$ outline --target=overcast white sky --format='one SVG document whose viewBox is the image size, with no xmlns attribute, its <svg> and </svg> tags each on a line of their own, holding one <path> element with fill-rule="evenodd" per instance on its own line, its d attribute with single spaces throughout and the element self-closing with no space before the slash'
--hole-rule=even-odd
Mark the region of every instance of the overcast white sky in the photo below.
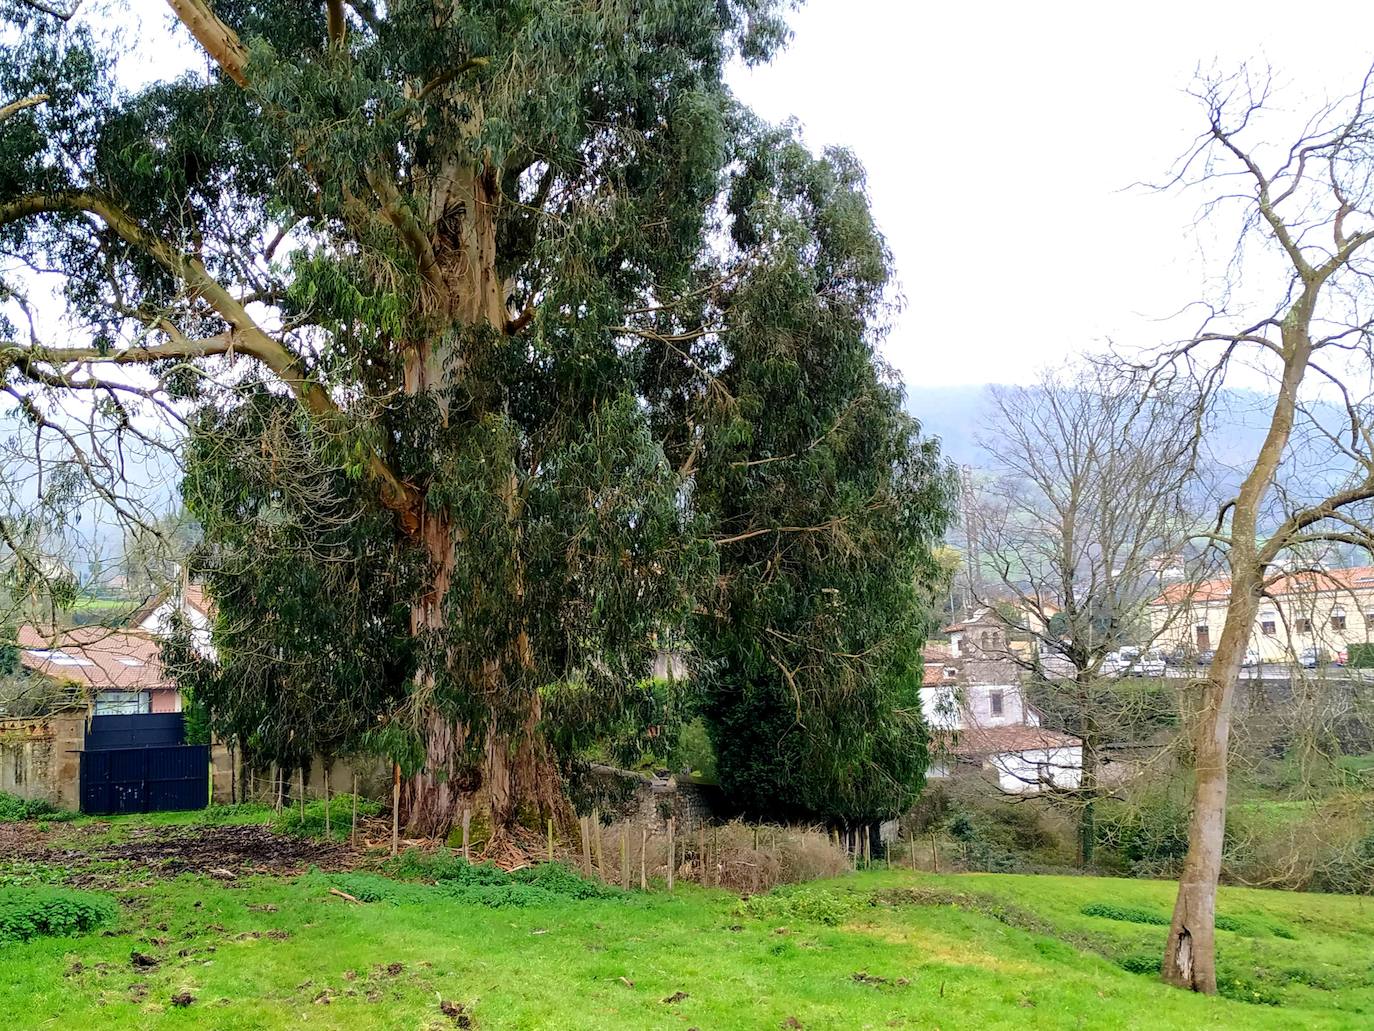
<svg viewBox="0 0 1374 1031">
<path fill-rule="evenodd" d="M 770 121 L 796 115 L 813 147 L 840 143 L 856 151 L 868 168 L 874 209 L 893 251 L 907 306 L 886 346 L 888 357 L 912 385 L 1023 381 L 1044 365 L 1112 338 L 1124 345 L 1146 345 L 1179 335 L 1156 321 L 1199 295 L 1202 267 L 1189 231 L 1197 200 L 1126 189 L 1135 181 L 1160 179 L 1201 127 L 1196 105 L 1183 94 L 1197 65 L 1271 64 L 1284 88 L 1279 100 L 1295 111 L 1355 91 L 1374 56 L 1374 4 L 1350 2 L 1310 4 L 1200 0 L 1132 5 L 1093 3 L 918 3 L 899 0 L 812 0 L 792 17 L 796 39 L 774 65 L 733 75 L 736 91 Z"/>
</svg>

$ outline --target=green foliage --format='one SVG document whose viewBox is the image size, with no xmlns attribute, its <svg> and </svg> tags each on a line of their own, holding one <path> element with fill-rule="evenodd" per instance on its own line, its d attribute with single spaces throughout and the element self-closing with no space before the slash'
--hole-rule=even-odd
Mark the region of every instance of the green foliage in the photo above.
<svg viewBox="0 0 1374 1031">
<path fill-rule="evenodd" d="M 804 888 L 776 889 L 766 894 L 752 896 L 742 902 L 740 908 L 744 915 L 772 921 L 795 921 L 804 920 L 834 926 L 852 914 L 862 900 L 857 897 L 851 898 L 824 887 Z"/>
<path fill-rule="evenodd" d="M 1374 668 L 1374 643 L 1366 642 L 1356 642 L 1348 645 L 1348 661 L 1347 665 L 1351 668 Z"/>
<path fill-rule="evenodd" d="M 88 27 L 4 6 L 13 44 L 0 51 L 0 97 L 53 96 L 7 121 L 0 151 L 0 246 L 20 264 L 60 270 L 69 313 L 98 351 L 171 339 L 244 343 L 231 359 L 158 360 L 158 398 L 190 412 L 183 500 L 204 534 L 190 564 L 216 601 L 214 661 L 199 654 L 183 626 L 162 656 L 216 732 L 252 763 L 293 766 L 365 748 L 464 792 L 480 787 L 491 747 L 525 748 L 542 778 L 598 750 L 635 761 L 672 761 L 680 726 L 706 719 L 721 781 L 746 808 L 819 816 L 873 817 L 901 811 L 918 790 L 927 761 L 916 671 L 952 488 L 936 446 L 906 414 L 875 350 L 890 312 L 890 254 L 869 213 L 862 168 L 848 152 L 808 153 L 795 128 L 768 128 L 737 104 L 724 80 L 730 62 L 768 60 L 788 35 L 778 0 L 688 0 L 612 5 L 540 1 L 452 5 L 443 18 L 418 0 L 350 8 L 347 40 L 330 44 L 321 5 L 223 0 L 214 8 L 248 52 L 247 85 L 204 67 L 128 89 L 114 75 L 118 41 Z M 662 641 L 685 641 L 703 672 L 671 693 L 644 682 Z M 95 196 L 117 214 L 34 209 L 13 202 L 52 192 Z M 105 412 L 110 439 L 123 446 L 136 422 L 122 409 Z M 268 333 L 260 337 L 224 298 L 248 296 Z M 549 798 L 524 771 L 513 810 Z M 3 362 L 5 384 L 23 379 L 25 362 Z M 224 292 L 185 281 L 202 269 Z"/>
<path fill-rule="evenodd" d="M 1103 902 L 1094 902 L 1084 906 L 1079 910 L 1083 915 L 1100 917 L 1105 919 L 1156 926 L 1169 926 L 1170 918 L 1168 914 L 1155 910 Z M 1270 936 L 1293 940 L 1295 934 L 1284 925 L 1268 921 L 1217 914 L 1215 918 L 1215 929 L 1250 937 Z"/>
<path fill-rule="evenodd" d="M 117 911 L 114 902 L 107 895 L 49 887 L 39 888 L 0 888 L 0 943 L 23 941 L 40 936 L 67 936 L 88 932 L 114 919 Z"/>
<path fill-rule="evenodd" d="M 1188 809 L 1185 803 L 1169 795 L 1153 795 L 1136 802 L 1099 807 L 1096 825 L 1099 847 L 1114 854 L 1132 871 L 1142 874 L 1165 875 L 1179 864 L 1187 852 Z"/>
<path fill-rule="evenodd" d="M 874 356 L 875 328 L 884 318 L 890 256 L 867 211 L 863 173 L 851 155 L 835 150 L 815 159 L 787 132 L 745 123 L 737 147 L 741 170 L 729 194 L 730 231 L 741 248 L 772 239 L 767 259 L 743 278 L 732 299 L 730 349 L 717 380 L 726 400 L 709 413 L 697 498 L 718 529 L 723 590 L 698 618 L 692 645 L 708 671 L 706 708 L 722 787 L 749 812 L 815 818 L 886 817 L 906 809 L 921 786 L 927 758 L 919 697 L 920 648 L 927 630 L 929 589 L 943 574 L 934 552 L 949 519 L 952 482 L 935 445 L 902 410 L 900 392 L 885 380 Z"/>
<path fill-rule="evenodd" d="M 10 822 L 41 819 L 49 821 L 61 821 L 74 818 L 77 814 L 62 810 L 47 800 L 39 798 L 24 799 L 6 792 L 0 792 L 0 822 Z"/>
<path fill-rule="evenodd" d="M 1084 906 L 1079 910 L 1084 915 L 1101 917 L 1106 919 L 1151 925 L 1168 926 L 1170 922 L 1169 915 L 1139 907 L 1125 906 L 1111 903 L 1095 902 Z M 1156 968 L 1159 963 L 1156 958 Z"/>
<path fill-rule="evenodd" d="M 328 876 L 329 883 L 364 902 L 387 902 L 399 905 L 422 905 L 441 898 L 493 908 L 517 908 L 553 905 L 570 900 L 606 899 L 624 897 L 619 890 L 582 877 L 562 864 L 541 864 L 508 874 L 494 866 L 469 864 L 449 853 L 441 853 L 432 857 L 409 853 L 391 862 L 388 869 L 396 877 L 420 877 L 433 883 L 419 884 L 371 874 L 355 873 Z"/>
<path fill-rule="evenodd" d="M 320 798 L 306 802 L 303 814 L 297 806 L 286 806 L 274 819 L 274 829 L 280 832 L 315 837 L 324 837 L 326 833 L 326 802 Z M 332 796 L 328 803 L 329 819 L 332 837 L 338 841 L 349 837 L 354 800 L 353 796 L 345 793 Z M 382 804 L 360 796 L 357 800 L 357 810 L 359 817 L 374 817 L 382 811 Z"/>
</svg>

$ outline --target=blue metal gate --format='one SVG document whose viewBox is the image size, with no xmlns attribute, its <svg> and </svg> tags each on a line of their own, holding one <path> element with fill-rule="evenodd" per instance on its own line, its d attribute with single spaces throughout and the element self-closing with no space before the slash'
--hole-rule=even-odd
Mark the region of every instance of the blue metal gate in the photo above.
<svg viewBox="0 0 1374 1031">
<path fill-rule="evenodd" d="M 209 803 L 209 745 L 182 745 L 184 732 L 181 714 L 139 714 L 92 717 L 80 761 L 80 811 L 93 814 L 111 814 L 204 808 Z"/>
</svg>

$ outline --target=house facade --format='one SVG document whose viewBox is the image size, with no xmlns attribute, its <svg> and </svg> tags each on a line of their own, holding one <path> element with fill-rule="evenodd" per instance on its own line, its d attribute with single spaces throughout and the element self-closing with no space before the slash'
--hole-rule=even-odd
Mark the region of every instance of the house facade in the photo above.
<svg viewBox="0 0 1374 1031">
<path fill-rule="evenodd" d="M 179 689 L 164 672 L 156 639 L 144 631 L 91 626 L 57 630 L 27 624 L 19 628 L 17 639 L 20 662 L 28 674 L 45 678 L 75 697 L 86 701 L 93 715 L 122 715 L 153 712 L 177 712 L 182 708 Z"/>
<path fill-rule="evenodd" d="M 1374 642 L 1374 566 L 1334 569 L 1297 571 L 1277 577 L 1269 584 L 1249 636 L 1249 648 L 1265 663 L 1293 662 L 1306 650 L 1315 649 L 1335 659 L 1352 645 Z M 1171 584 L 1149 607 L 1151 629 L 1160 648 L 1194 653 L 1214 649 L 1221 638 L 1232 585 L 1227 578 L 1202 582 Z"/>
<path fill-rule="evenodd" d="M 1000 790 L 1013 794 L 1031 793 L 1050 788 L 1075 789 L 1081 780 L 1082 758 L 1081 740 L 1042 725 L 1043 716 L 1024 699 L 1019 668 L 1002 622 L 991 610 L 981 609 L 968 618 L 945 628 L 950 643 L 926 645 L 922 695 L 923 716 L 934 733 L 937 754 L 927 775 L 932 778 L 952 776 L 962 768 L 981 768 L 994 776 Z"/>
<path fill-rule="evenodd" d="M 211 655 L 210 630 L 214 607 L 199 585 L 188 585 L 176 592 L 155 597 L 131 616 L 126 627 L 89 626 L 59 629 L 26 624 L 20 628 L 17 637 L 20 663 L 30 675 L 44 678 L 62 690 L 67 697 L 85 702 L 93 716 L 180 712 L 182 708 L 181 691 L 162 665 L 158 642 L 169 632 L 174 614 L 179 612 L 190 624 L 194 646 L 204 654 Z"/>
</svg>

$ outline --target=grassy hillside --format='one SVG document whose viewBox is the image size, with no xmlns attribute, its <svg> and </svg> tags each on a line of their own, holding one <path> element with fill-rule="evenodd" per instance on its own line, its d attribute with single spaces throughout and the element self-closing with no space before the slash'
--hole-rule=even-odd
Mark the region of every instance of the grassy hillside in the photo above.
<svg viewBox="0 0 1374 1031">
<path fill-rule="evenodd" d="M 105 887 L 119 899 L 119 916 L 106 932 L 0 945 L 0 1016 L 12 1027 L 193 1028 L 704 1028 L 1225 1028 L 1357 1028 L 1374 1026 L 1374 912 L 1371 899 L 1223 889 L 1220 953 L 1229 998 L 1205 999 L 1165 988 L 1143 971 L 1158 959 L 1164 926 L 1171 894 L 1168 883 L 1089 878 L 872 872 L 796 887 L 746 900 L 698 889 L 577 899 L 579 881 L 552 868 L 520 884 L 400 882 L 369 874 L 312 872 L 296 878 L 259 876 L 226 882 L 200 876 L 158 881 L 146 871 L 113 871 L 86 877 L 87 887 Z M 29 878 L 53 879 L 40 868 L 29 868 Z M 330 888 L 372 901 L 354 903 Z"/>
</svg>

